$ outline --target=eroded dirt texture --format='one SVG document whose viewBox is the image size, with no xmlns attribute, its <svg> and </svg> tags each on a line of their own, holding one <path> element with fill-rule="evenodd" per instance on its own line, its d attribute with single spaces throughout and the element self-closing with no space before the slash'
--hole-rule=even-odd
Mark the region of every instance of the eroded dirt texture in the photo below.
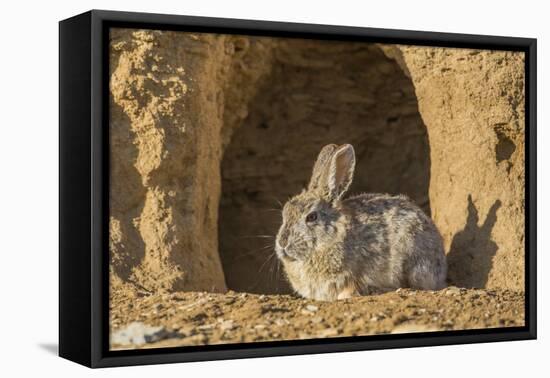
<svg viewBox="0 0 550 378">
<path fill-rule="evenodd" d="M 431 159 L 431 174 L 429 194 L 432 216 L 444 239 L 449 265 L 449 279 L 454 285 L 470 287 L 508 288 L 524 291 L 525 249 L 525 184 L 525 97 L 524 54 L 520 52 L 404 46 L 385 46 L 381 47 L 399 62 L 412 79 L 417 97 L 420 114 L 428 130 Z"/>
<path fill-rule="evenodd" d="M 335 337 L 392 333 L 424 332 L 501 327 L 516 327 L 524 325 L 524 298 L 522 293 L 506 290 L 462 289 L 451 287 L 436 292 L 402 289 L 381 295 L 358 297 L 336 302 L 322 302 L 303 299 L 288 295 L 259 295 L 229 291 L 226 295 L 203 292 L 183 292 L 160 295 L 149 295 L 143 292 L 122 290 L 113 296 L 111 307 L 111 321 L 113 332 L 133 322 L 165 326 L 166 339 L 139 345 L 112 345 L 113 349 L 145 348 L 194 345 Z"/>
<path fill-rule="evenodd" d="M 431 215 L 443 236 L 449 260 L 449 282 L 458 286 L 523 289 L 524 283 L 524 58 L 523 53 L 274 38 L 118 29 L 111 33 L 111 212 L 110 247 L 112 272 L 124 281 L 152 291 L 204 290 L 221 292 L 228 289 L 261 293 L 289 293 L 280 273 L 265 271 L 280 218 L 280 205 L 306 185 L 315 156 L 325 143 L 353 143 L 357 152 L 358 164 L 351 192 L 371 191 L 407 194 Z"/>
</svg>

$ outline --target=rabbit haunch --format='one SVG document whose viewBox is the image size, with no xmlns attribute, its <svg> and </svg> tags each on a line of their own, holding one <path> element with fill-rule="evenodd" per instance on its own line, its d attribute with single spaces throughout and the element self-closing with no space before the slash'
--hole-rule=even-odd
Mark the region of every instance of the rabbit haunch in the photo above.
<svg viewBox="0 0 550 378">
<path fill-rule="evenodd" d="M 436 290 L 445 286 L 447 268 L 442 239 L 432 220 L 423 213 L 421 209 L 403 195 L 373 194 L 362 194 L 345 199 L 341 199 L 352 182 L 355 165 L 355 152 L 350 144 L 339 146 L 331 144 L 322 149 L 316 161 L 308 188 L 288 201 L 283 208 L 283 222 L 276 238 L 276 250 L 278 258 L 282 261 L 288 280 L 297 293 L 307 298 L 322 300 L 332 300 L 407 287 L 418 289 Z"/>
</svg>

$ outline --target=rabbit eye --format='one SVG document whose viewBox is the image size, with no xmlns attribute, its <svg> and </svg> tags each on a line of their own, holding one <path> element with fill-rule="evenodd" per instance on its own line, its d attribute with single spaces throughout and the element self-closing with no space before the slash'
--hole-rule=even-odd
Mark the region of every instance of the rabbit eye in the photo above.
<svg viewBox="0 0 550 378">
<path fill-rule="evenodd" d="M 306 222 L 313 222 L 317 220 L 317 216 L 318 217 L 316 212 L 313 212 L 309 213 L 306 217 Z"/>
</svg>

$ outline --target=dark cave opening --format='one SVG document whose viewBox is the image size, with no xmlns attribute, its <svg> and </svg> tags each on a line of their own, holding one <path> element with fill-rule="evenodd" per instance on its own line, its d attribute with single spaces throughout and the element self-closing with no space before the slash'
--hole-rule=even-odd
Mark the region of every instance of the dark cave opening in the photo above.
<svg viewBox="0 0 550 378">
<path fill-rule="evenodd" d="M 421 118 L 413 85 L 396 62 L 386 57 L 380 48 L 373 44 L 325 41 L 287 40 L 279 45 L 271 71 L 248 106 L 248 116 L 232 136 L 231 141 L 225 150 L 221 167 L 222 179 L 222 192 L 219 210 L 219 249 L 228 288 L 238 291 L 270 294 L 291 292 L 273 251 L 274 238 L 281 222 L 280 208 L 289 197 L 300 192 L 308 183 L 315 158 L 322 147 L 330 143 L 352 143 L 356 149 L 357 161 L 354 181 L 349 193 L 372 192 L 402 193 L 408 195 L 430 215 L 428 191 L 430 178 L 430 151 L 426 127 Z"/>
</svg>

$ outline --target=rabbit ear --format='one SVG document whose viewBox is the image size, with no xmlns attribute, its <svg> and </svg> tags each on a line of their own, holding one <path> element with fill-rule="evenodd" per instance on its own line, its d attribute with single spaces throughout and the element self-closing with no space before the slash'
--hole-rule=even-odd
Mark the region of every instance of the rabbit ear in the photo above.
<svg viewBox="0 0 550 378">
<path fill-rule="evenodd" d="M 352 182 L 355 165 L 355 154 L 353 146 L 349 144 L 345 144 L 340 146 L 333 154 L 328 169 L 327 183 L 329 200 L 334 201 L 340 199 L 347 190 Z"/>
<path fill-rule="evenodd" d="M 312 176 L 309 183 L 308 188 L 309 191 L 316 191 L 322 189 L 326 186 L 326 179 L 328 170 L 327 168 L 331 158 L 334 152 L 339 147 L 335 144 L 331 144 L 324 146 L 318 156 L 313 169 Z"/>
</svg>

